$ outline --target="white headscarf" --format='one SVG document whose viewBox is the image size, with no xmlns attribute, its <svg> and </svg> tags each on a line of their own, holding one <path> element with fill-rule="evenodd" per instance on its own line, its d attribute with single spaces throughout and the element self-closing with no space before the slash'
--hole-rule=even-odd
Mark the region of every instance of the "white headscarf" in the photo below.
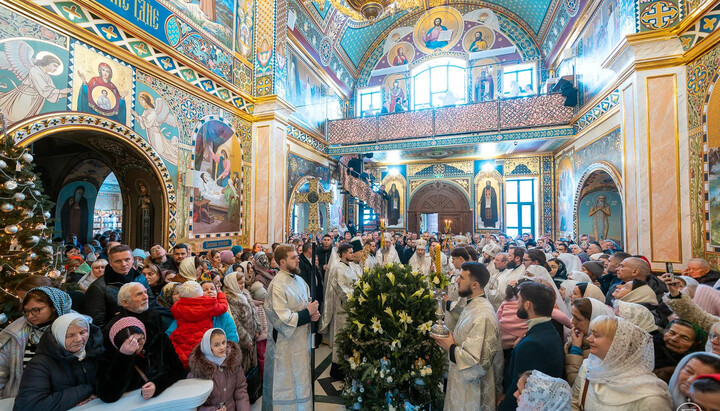
<svg viewBox="0 0 720 411">
<path fill-rule="evenodd" d="M 564 262 L 566 267 L 567 272 L 577 271 L 581 270 L 582 263 L 581 259 L 577 256 L 573 254 L 569 253 L 560 253 L 557 258 Z"/>
<path fill-rule="evenodd" d="M 618 327 L 607 354 L 603 360 L 592 354 L 582 363 L 586 370 L 586 378 L 588 382 L 595 385 L 602 384 L 604 392 L 603 398 L 597 398 L 598 402 L 603 405 L 617 407 L 637 401 L 650 396 L 661 396 L 669 399 L 668 385 L 653 374 L 654 362 L 654 349 L 651 336 L 645 331 L 626 320 L 618 317 L 617 319 Z"/>
<path fill-rule="evenodd" d="M 592 283 L 592 279 L 588 275 L 583 272 L 578 270 L 573 270 L 575 271 L 567 271 L 571 274 L 568 274 L 568 278 L 576 281 L 579 283 Z"/>
<path fill-rule="evenodd" d="M 675 408 L 679 408 L 680 405 L 688 401 L 688 399 L 680 390 L 679 375 L 690 359 L 700 354 L 710 356 L 720 360 L 720 356 L 717 355 L 710 352 L 694 352 L 683 357 L 678 364 L 670 380 L 669 387 L 673 402 Z"/>
<path fill-rule="evenodd" d="M 649 333 L 658 330 L 653 314 L 645 307 L 639 304 L 626 302 L 619 300 L 615 300 L 614 304 L 618 311 L 618 316 L 627 320 Z"/>
<path fill-rule="evenodd" d="M 561 311 L 565 314 L 571 316 L 569 307 L 566 303 L 559 291 L 552 277 L 545 268 L 539 265 L 531 265 L 526 268 L 525 276 L 532 277 L 530 278 L 544 279 L 543 283 L 552 287 L 556 295 L 556 304 Z"/>
<path fill-rule="evenodd" d="M 238 273 L 236 272 L 232 272 L 224 277 L 224 287 L 226 291 L 240 298 L 243 302 L 247 304 L 248 302 L 247 293 L 246 295 L 247 290 L 244 288 L 240 289 L 238 278 L 237 279 Z"/>
<path fill-rule="evenodd" d="M 535 369 L 527 379 L 525 386 L 518 400 L 518 410 L 529 411 L 571 411 L 572 390 L 569 384 L 563 379 L 551 377 Z"/>
<path fill-rule="evenodd" d="M 560 285 L 560 289 L 561 288 L 565 289 L 565 303 L 567 307 L 571 307 L 571 296 L 578 281 L 577 281 L 569 279 L 568 280 L 564 280 Z"/>
<path fill-rule="evenodd" d="M 685 287 L 683 288 L 690 297 L 693 298 L 696 290 L 698 288 L 699 284 L 695 279 L 689 276 L 679 276 L 681 280 L 685 283 Z"/>
<path fill-rule="evenodd" d="M 58 317 L 52 324 L 51 331 L 61 349 L 67 350 L 65 342 L 67 331 L 71 323 L 76 320 L 81 320 L 89 332 L 89 323 L 86 317 L 76 312 L 72 312 Z M 83 348 L 77 352 L 72 354 L 79 358 L 82 362 L 85 356 L 85 345 Z"/>
<path fill-rule="evenodd" d="M 205 332 L 201 341 L 200 346 L 201 351 L 204 356 L 211 362 L 219 366 L 221 366 L 227 357 L 227 348 L 226 351 L 226 355 L 222 357 L 218 357 L 213 355 L 211 347 L 211 336 L 214 330 L 219 330 L 225 335 L 224 329 L 219 328 L 211 328 Z"/>
</svg>

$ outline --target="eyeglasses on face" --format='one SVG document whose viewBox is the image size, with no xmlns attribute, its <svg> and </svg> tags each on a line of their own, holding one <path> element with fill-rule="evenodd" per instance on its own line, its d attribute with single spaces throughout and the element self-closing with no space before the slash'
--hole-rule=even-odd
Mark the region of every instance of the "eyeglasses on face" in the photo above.
<svg viewBox="0 0 720 411">
<path fill-rule="evenodd" d="M 45 305 L 43 306 L 30 309 L 24 309 L 22 310 L 22 314 L 27 317 L 31 316 L 36 316 L 40 314 L 44 309 L 48 307 L 49 306 Z"/>
</svg>

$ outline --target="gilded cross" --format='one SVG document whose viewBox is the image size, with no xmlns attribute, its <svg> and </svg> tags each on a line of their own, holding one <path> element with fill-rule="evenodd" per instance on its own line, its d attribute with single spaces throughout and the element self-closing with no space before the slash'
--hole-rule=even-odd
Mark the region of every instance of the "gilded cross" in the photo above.
<svg viewBox="0 0 720 411">
<path fill-rule="evenodd" d="M 295 201 L 298 204 L 308 204 L 308 218 L 307 231 L 312 234 L 320 233 L 322 230 L 319 224 L 319 220 L 320 214 L 319 209 L 319 205 L 332 203 L 333 199 L 332 192 L 325 192 L 319 183 L 319 179 L 313 178 L 308 180 L 309 185 L 309 189 L 307 193 L 300 193 L 296 194 Z"/>
</svg>

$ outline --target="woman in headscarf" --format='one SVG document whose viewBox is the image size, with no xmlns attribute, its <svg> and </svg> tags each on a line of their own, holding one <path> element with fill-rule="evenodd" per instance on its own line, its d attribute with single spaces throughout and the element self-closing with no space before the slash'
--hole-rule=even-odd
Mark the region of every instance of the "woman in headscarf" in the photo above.
<svg viewBox="0 0 720 411">
<path fill-rule="evenodd" d="M 653 335 L 657 334 L 659 329 L 655 322 L 655 318 L 652 312 L 642 305 L 634 303 L 630 303 L 619 300 L 614 301 L 614 311 L 616 315 L 625 319 L 644 330 L 650 334 Z"/>
<path fill-rule="evenodd" d="M 523 372 L 517 384 L 517 390 L 514 394 L 517 400 L 518 406 L 518 410 L 529 411 L 571 411 L 572 390 L 571 387 L 566 381 L 558 378 L 551 377 L 537 370 Z"/>
<path fill-rule="evenodd" d="M 106 351 L 101 358 L 99 367 L 98 396 L 103 402 L 115 402 L 126 392 L 141 389 L 141 395 L 146 400 L 159 395 L 167 388 L 184 377 L 185 372 L 172 344 L 164 332 L 156 332 L 148 334 L 143 323 L 135 317 L 129 316 L 122 318 L 113 324 L 109 332 L 109 339 L 114 349 Z"/>
<path fill-rule="evenodd" d="M 229 309 L 235 322 L 239 338 L 238 344 L 242 350 L 243 360 L 242 365 L 245 370 L 249 370 L 257 364 L 256 336 L 260 333 L 260 327 L 259 320 L 256 308 L 249 291 L 245 289 L 245 275 L 241 272 L 232 272 L 225 277 L 223 290 L 225 291 L 227 297 Z"/>
<path fill-rule="evenodd" d="M 670 380 L 669 386 L 674 405 L 678 410 L 681 404 L 686 403 L 690 401 L 690 387 L 694 380 L 701 375 L 712 374 L 720 374 L 720 356 L 710 353 L 702 352 L 698 352 L 687 355 L 680 361 L 673 374 Z"/>
<path fill-rule="evenodd" d="M 653 306 L 657 306 L 657 301 L 655 293 L 645 281 L 633 279 L 633 281 L 629 281 L 623 284 L 618 284 L 615 290 L 612 294 L 615 299 L 627 302 L 640 304 L 647 307 L 648 305 Z"/>
<path fill-rule="evenodd" d="M 583 362 L 590 354 L 590 347 L 587 341 L 589 334 L 589 325 L 593 320 L 601 315 L 614 316 L 614 314 L 610 308 L 603 303 L 593 298 L 577 298 L 572 304 L 571 310 L 572 314 L 572 328 L 569 339 L 565 345 L 565 369 L 567 380 L 572 385 Z"/>
<path fill-rule="evenodd" d="M 599 285 L 598 279 L 603 276 L 604 270 L 604 264 L 599 261 L 589 261 L 582 264 L 581 268 L 582 272 L 583 272 L 589 276 L 594 284 Z"/>
<path fill-rule="evenodd" d="M 563 261 L 557 258 L 553 258 L 547 261 L 550 268 L 549 273 L 558 287 L 559 287 L 564 280 L 567 280 L 567 274 L 566 267 Z"/>
<path fill-rule="evenodd" d="M 71 298 L 66 292 L 45 285 L 29 290 L 22 301 L 20 308 L 23 316 L 12 322 L 0 332 L 0 388 L 2 392 L 2 398 L 16 397 L 24 368 L 35 354 L 42 336 L 58 317 L 71 312 Z"/>
<path fill-rule="evenodd" d="M 671 400 L 667 385 L 653 374 L 653 357 L 650 335 L 628 321 L 617 317 L 599 316 L 590 323 L 590 334 L 588 338 L 591 354 L 583 363 L 573 386 L 572 409 L 588 411 L 634 410 L 671 411 Z"/>
<path fill-rule="evenodd" d="M 558 290 L 565 303 L 567 307 L 571 307 L 571 297 L 574 291 L 575 287 L 578 283 L 577 281 L 568 279 L 563 281 L 558 288 Z"/>
<path fill-rule="evenodd" d="M 213 389 L 204 404 L 199 407 L 198 411 L 215 411 L 221 409 L 225 411 L 250 411 L 250 406 L 245 375 L 245 371 L 242 366 L 242 355 L 239 346 L 235 343 L 227 339 L 223 330 L 219 328 L 212 328 L 205 332 L 200 343 L 194 348 L 190 355 L 189 362 L 190 371 L 188 378 L 212 379 L 213 383 Z"/>
<path fill-rule="evenodd" d="M 167 329 L 174 320 L 170 309 L 175 302 L 179 299 L 179 286 L 182 284 L 178 282 L 170 282 L 165 285 L 157 296 L 156 300 L 157 304 L 155 309 L 161 316 L 164 328 L 163 331 Z"/>
<path fill-rule="evenodd" d="M 103 351 L 103 343 L 102 334 L 99 328 L 89 323 L 85 317 L 77 313 L 70 313 L 58 317 L 52 324 L 49 332 L 44 333 L 38 346 L 36 354 L 25 368 L 14 405 L 14 410 L 42 410 L 46 411 L 57 410 L 66 410 L 85 403 L 94 398 L 93 394 L 97 373 L 97 358 Z"/>
<path fill-rule="evenodd" d="M 668 381 L 681 359 L 686 355 L 693 352 L 702 351 L 705 345 L 707 334 L 702 328 L 695 324 L 686 320 L 678 319 L 670 322 L 663 332 L 658 334 L 653 337 L 653 341 L 655 358 L 655 374 L 665 381 Z"/>
<path fill-rule="evenodd" d="M 249 290 L 252 296 L 252 301 L 257 311 L 259 323 L 259 333 L 255 338 L 257 350 L 257 358 L 261 375 L 264 370 L 264 357 L 266 349 L 268 325 L 266 313 L 264 307 L 264 302 L 267 295 L 267 291 L 260 281 L 255 281 L 253 266 L 249 260 L 241 263 L 240 271 L 244 273 L 245 283 L 245 288 Z"/>
<path fill-rule="evenodd" d="M 174 277 L 177 282 L 183 283 L 187 281 L 196 281 L 207 269 L 206 265 L 199 257 L 193 256 L 189 256 L 182 260 L 178 269 L 178 275 Z"/>
<path fill-rule="evenodd" d="M 589 275 L 583 272 L 579 271 L 572 271 L 568 276 L 568 278 L 576 281 L 579 283 L 592 283 L 592 280 Z"/>
<path fill-rule="evenodd" d="M 575 287 L 571 296 L 571 302 L 578 298 L 582 298 L 582 297 L 595 299 L 599 301 L 604 301 L 605 297 L 599 287 L 591 283 L 578 283 Z"/>
<path fill-rule="evenodd" d="M 262 251 L 256 253 L 253 265 L 253 267 L 255 274 L 255 280 L 263 284 L 266 289 L 273 278 L 275 274 L 271 269 L 270 262 L 266 253 Z"/>
<path fill-rule="evenodd" d="M 713 353 L 720 355 L 720 317 L 710 314 L 699 307 L 685 291 L 681 292 L 683 288 L 683 283 L 677 279 L 673 279 L 669 274 L 664 274 L 661 279 L 666 283 L 669 293 L 663 297 L 663 301 L 677 316 L 700 326 L 702 329 L 710 334 L 707 345 L 706 350 Z"/>
</svg>

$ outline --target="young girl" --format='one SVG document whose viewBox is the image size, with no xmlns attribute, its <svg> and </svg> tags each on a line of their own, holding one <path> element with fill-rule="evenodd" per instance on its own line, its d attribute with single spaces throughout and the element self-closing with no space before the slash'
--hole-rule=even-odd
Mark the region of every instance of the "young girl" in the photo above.
<svg viewBox="0 0 720 411">
<path fill-rule="evenodd" d="M 244 370 L 241 365 L 242 355 L 239 347 L 236 343 L 227 340 L 224 331 L 219 328 L 214 328 L 205 332 L 201 341 L 193 350 L 189 359 L 190 372 L 187 378 L 213 379 L 213 390 L 203 405 L 198 408 L 199 411 L 249 411 L 250 407 Z"/>
</svg>

